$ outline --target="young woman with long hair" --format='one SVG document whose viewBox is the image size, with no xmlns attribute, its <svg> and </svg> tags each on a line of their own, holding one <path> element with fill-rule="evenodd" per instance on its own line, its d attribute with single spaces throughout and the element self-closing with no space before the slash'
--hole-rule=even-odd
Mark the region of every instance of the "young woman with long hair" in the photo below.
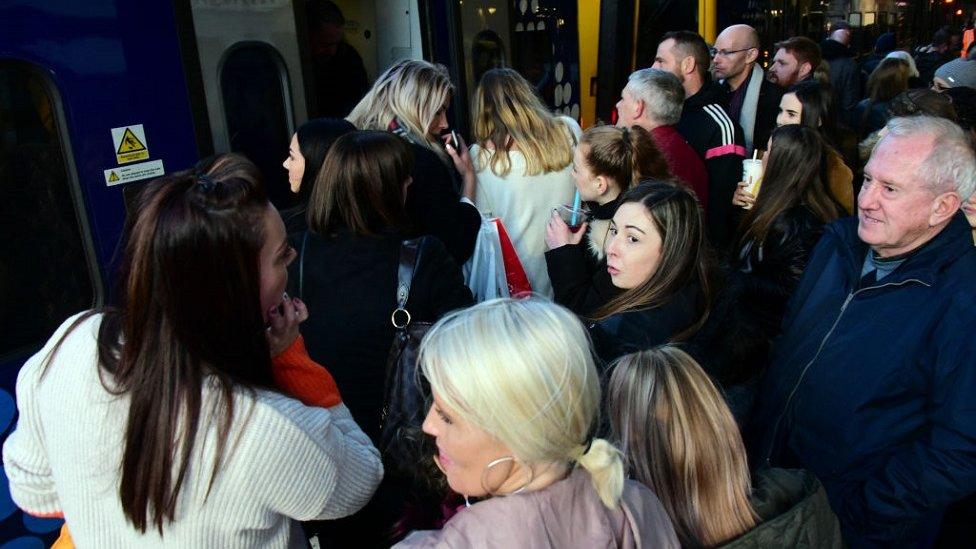
<svg viewBox="0 0 976 549">
<path fill-rule="evenodd" d="M 800 124 L 815 130 L 820 134 L 823 144 L 821 150 L 823 155 L 822 176 L 830 194 L 844 209 L 847 214 L 853 214 L 855 204 L 852 166 L 857 168 L 856 137 L 853 132 L 841 124 L 834 106 L 834 92 L 829 86 L 811 81 L 805 81 L 792 86 L 781 98 L 780 111 L 776 121 L 777 127 L 792 124 Z"/>
<path fill-rule="evenodd" d="M 674 532 L 656 496 L 644 486 L 626 479 L 621 454 L 609 441 L 594 436 L 601 400 L 600 380 L 584 326 L 570 311 L 540 298 L 492 300 L 448 315 L 433 327 L 421 344 L 420 366 L 432 389 L 433 401 L 423 427 L 435 439 L 438 452 L 435 461 L 452 490 L 464 496 L 470 505 L 453 516 L 440 531 L 415 533 L 396 547 L 468 547 L 473 546 L 559 548 L 566 547 L 677 548 Z M 469 498 L 484 498 L 472 504 Z"/>
<path fill-rule="evenodd" d="M 623 451 L 630 475 L 657 493 L 668 513 L 682 546 L 692 548 L 780 546 L 784 547 L 811 546 L 838 549 L 843 546 L 838 522 L 831 509 L 824 490 L 813 474 L 800 470 L 764 469 L 752 481 L 742 437 L 723 396 L 703 369 L 685 352 L 674 346 L 668 345 L 625 356 L 614 365 L 608 386 L 607 397 L 612 438 Z"/>
<path fill-rule="evenodd" d="M 292 137 L 289 147 L 289 154 L 282 164 L 283 168 L 287 171 L 290 190 L 296 194 L 297 205 L 281 213 L 289 235 L 307 229 L 307 207 L 319 170 L 330 147 L 341 136 L 356 129 L 347 120 L 323 118 L 310 120 L 298 128 Z"/>
<path fill-rule="evenodd" d="M 672 341 L 688 340 L 706 320 L 710 306 L 712 290 L 710 251 L 705 238 L 701 209 L 692 191 L 686 187 L 672 182 L 646 181 L 624 194 L 611 223 L 606 244 L 606 267 L 613 286 L 622 291 L 592 313 L 590 330 L 599 355 L 607 362 L 624 354 Z"/>
<path fill-rule="evenodd" d="M 825 192 L 821 172 L 821 161 L 824 144 L 818 132 L 803 125 L 785 125 L 774 130 L 770 140 L 771 147 L 764 159 L 764 173 L 758 196 L 741 222 L 737 238 L 737 247 L 729 265 L 711 317 L 696 339 L 702 346 L 701 359 L 706 368 L 725 386 L 752 383 L 761 374 L 771 342 L 778 334 L 787 301 L 798 283 L 810 254 L 819 239 L 825 225 L 844 215 L 842 208 Z M 738 418 L 742 416 L 752 402 L 750 392 L 745 401 L 732 404 Z M 737 195 L 741 204 L 750 200 L 741 186 Z"/>
<path fill-rule="evenodd" d="M 523 265 L 534 292 L 552 298 L 552 287 L 546 269 L 544 239 L 547 221 L 554 206 L 572 204 L 575 187 L 571 173 L 574 150 L 581 131 L 577 123 L 569 117 L 553 115 L 536 95 L 530 84 L 518 72 L 504 68 L 486 71 L 474 94 L 472 115 L 475 144 L 470 147 L 478 181 L 475 203 L 481 211 L 501 218 Z"/>
<path fill-rule="evenodd" d="M 299 251 L 299 258 L 290 266 L 289 291 L 306 302 L 311 318 L 301 326 L 311 358 L 328 366 L 355 420 L 379 446 L 383 417 L 387 363 L 396 330 L 390 319 L 397 306 L 397 272 L 408 221 L 403 204 L 412 182 L 410 148 L 403 140 L 385 131 L 358 131 L 340 137 L 331 148 L 320 171 L 308 207 L 309 230 L 291 237 L 292 246 Z M 406 308 L 413 321 L 433 322 L 451 310 L 470 305 L 473 301 L 459 268 L 439 240 L 426 236 L 412 279 Z M 367 508 L 347 519 L 312 526 L 322 537 L 342 546 L 388 547 L 412 486 L 414 474 L 389 467 L 385 479 Z"/>
<path fill-rule="evenodd" d="M 612 285 L 605 263 L 605 245 L 611 220 L 616 212 L 623 194 L 643 179 L 670 180 L 671 174 L 666 160 L 649 133 L 641 127 L 621 128 L 603 125 L 589 128 L 583 134 L 574 155 L 572 174 L 576 188 L 589 211 L 588 220 L 579 231 L 573 232 L 556 212 L 552 212 L 547 223 L 545 240 L 548 250 L 545 255 L 548 273 L 553 285 L 555 301 L 582 315 L 589 315 L 620 291 Z"/>
<path fill-rule="evenodd" d="M 19 424 L 4 446 L 4 460 L 15 501 L 33 515 L 66 517 L 79 546 L 129 546 L 164 543 L 175 546 L 289 547 L 305 543 L 298 520 L 342 517 L 365 505 L 383 474 L 379 455 L 340 402 L 334 384 L 320 366 L 318 379 L 333 397 L 332 406 L 311 408 L 283 394 L 272 360 L 291 349 L 305 308 L 282 295 L 287 282 L 287 264 L 294 258 L 280 216 L 269 203 L 249 162 L 220 156 L 200 173 L 182 172 L 150 182 L 141 194 L 137 216 L 127 223 L 116 303 L 69 318 L 41 351 L 25 364 L 18 379 Z"/>
<path fill-rule="evenodd" d="M 463 264 L 472 254 L 482 218 L 472 201 L 475 195 L 476 181 L 470 156 L 462 138 L 455 144 L 445 142 L 449 136 L 442 133 L 448 129 L 447 113 L 455 89 L 444 67 L 421 60 L 400 60 L 379 76 L 373 86 L 346 119 L 360 130 L 390 131 L 410 144 L 414 159 L 412 173 L 413 182 L 406 198 L 405 209 L 412 226 L 409 231 L 414 235 L 429 234 L 440 239 L 458 264 Z"/>
</svg>

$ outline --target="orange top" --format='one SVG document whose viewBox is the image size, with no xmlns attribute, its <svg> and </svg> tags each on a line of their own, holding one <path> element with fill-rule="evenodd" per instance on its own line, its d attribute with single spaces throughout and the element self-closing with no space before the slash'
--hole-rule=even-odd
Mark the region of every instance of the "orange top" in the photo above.
<svg viewBox="0 0 976 549">
<path fill-rule="evenodd" d="M 322 366 L 311 359 L 305 347 L 303 338 L 300 334 L 297 339 L 284 351 L 273 359 L 273 374 L 275 381 L 284 392 L 296 398 L 307 406 L 323 407 L 327 408 L 338 405 L 342 402 L 338 387 L 330 373 Z"/>
</svg>

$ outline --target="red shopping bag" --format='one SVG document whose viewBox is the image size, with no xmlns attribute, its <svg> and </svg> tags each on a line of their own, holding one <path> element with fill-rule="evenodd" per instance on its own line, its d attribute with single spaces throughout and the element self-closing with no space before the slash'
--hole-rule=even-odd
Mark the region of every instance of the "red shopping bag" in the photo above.
<svg viewBox="0 0 976 549">
<path fill-rule="evenodd" d="M 515 298 L 531 296 L 532 289 L 523 266 L 502 222 L 498 217 L 491 220 L 495 223 L 498 230 L 499 240 L 501 247 L 507 283 L 510 296 Z"/>
</svg>

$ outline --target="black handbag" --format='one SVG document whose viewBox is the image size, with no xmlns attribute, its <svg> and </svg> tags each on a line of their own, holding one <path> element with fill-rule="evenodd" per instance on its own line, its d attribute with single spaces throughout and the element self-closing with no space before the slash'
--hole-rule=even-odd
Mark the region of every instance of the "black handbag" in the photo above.
<svg viewBox="0 0 976 549">
<path fill-rule="evenodd" d="M 414 274 L 423 254 L 425 236 L 416 239 L 404 241 L 401 245 L 397 277 L 396 308 L 391 315 L 391 321 L 396 330 L 386 366 L 383 420 L 380 441 L 380 449 L 390 462 L 402 470 L 416 473 L 418 466 L 424 469 L 424 464 L 430 461 L 433 445 L 421 428 L 428 408 L 430 391 L 425 381 L 421 378 L 417 359 L 421 341 L 433 323 L 413 321 L 406 307 Z"/>
</svg>

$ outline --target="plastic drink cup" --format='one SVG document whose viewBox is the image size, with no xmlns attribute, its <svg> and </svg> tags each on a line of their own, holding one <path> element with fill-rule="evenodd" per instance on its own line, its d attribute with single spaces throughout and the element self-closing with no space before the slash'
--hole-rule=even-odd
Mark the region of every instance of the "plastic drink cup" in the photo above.
<svg viewBox="0 0 976 549">
<path fill-rule="evenodd" d="M 745 190 L 755 198 L 758 194 L 761 184 L 763 173 L 762 161 L 758 159 L 743 159 L 742 180 L 748 184 Z"/>
<path fill-rule="evenodd" d="M 575 209 L 567 205 L 561 205 L 556 207 L 556 210 L 560 217 L 567 225 L 572 233 L 579 231 L 583 223 L 588 221 L 588 211 L 584 209 Z"/>
</svg>

